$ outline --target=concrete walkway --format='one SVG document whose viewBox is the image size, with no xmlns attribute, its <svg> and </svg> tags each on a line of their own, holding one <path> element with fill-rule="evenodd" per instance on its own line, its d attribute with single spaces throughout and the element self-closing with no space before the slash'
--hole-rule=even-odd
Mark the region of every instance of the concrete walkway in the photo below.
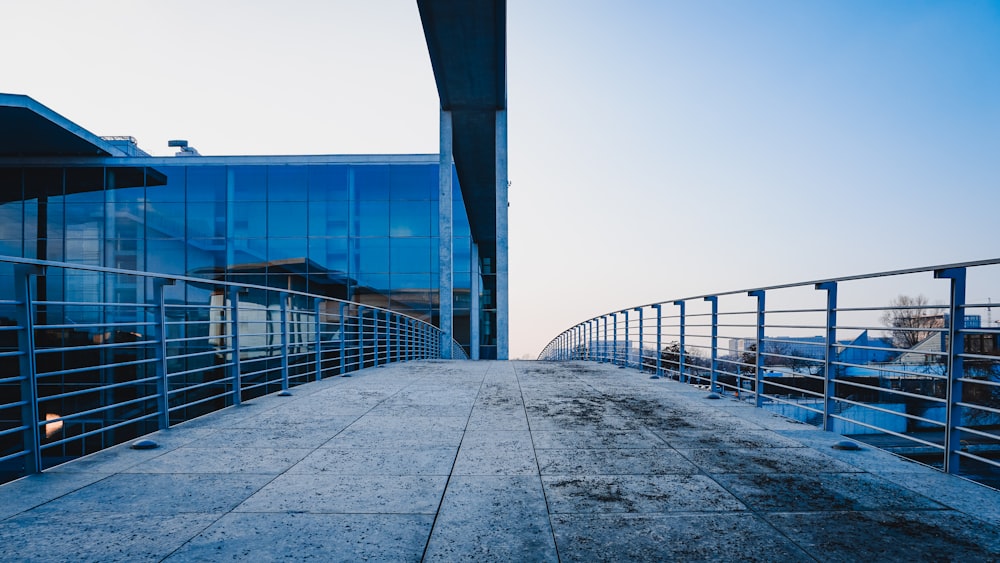
<svg viewBox="0 0 1000 563">
<path fill-rule="evenodd" d="M 846 452 L 829 448 L 838 438 L 729 400 L 708 401 L 703 390 L 625 370 L 587 363 L 496 362 L 423 362 L 377 368 L 296 388 L 292 397 L 269 396 L 152 435 L 161 448 L 143 451 L 118 447 L 0 487 L 0 561 L 219 561 L 224 560 L 415 561 L 654 561 L 843 561 L 1000 560 L 1000 493 L 873 450 Z"/>
</svg>

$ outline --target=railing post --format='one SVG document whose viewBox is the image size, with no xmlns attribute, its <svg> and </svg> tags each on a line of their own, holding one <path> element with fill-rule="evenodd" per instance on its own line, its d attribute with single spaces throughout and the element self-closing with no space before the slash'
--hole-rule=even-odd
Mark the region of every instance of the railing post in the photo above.
<svg viewBox="0 0 1000 563">
<path fill-rule="evenodd" d="M 36 266 L 18 264 L 14 268 L 17 322 L 21 329 L 18 334 L 19 361 L 21 378 L 21 417 L 24 428 L 23 437 L 23 450 L 26 454 L 24 463 L 26 474 L 42 472 L 40 425 L 40 418 L 38 405 L 37 370 L 35 355 L 35 312 L 31 289 L 32 277 L 43 274 L 43 269 Z"/>
<path fill-rule="evenodd" d="M 232 358 L 230 368 L 231 372 L 230 377 L 232 382 L 233 392 L 233 405 L 241 405 L 241 399 L 242 384 L 241 373 L 240 344 L 239 317 L 239 300 L 240 288 L 230 285 L 227 289 L 230 305 L 230 339 L 229 346 L 232 350 Z M 159 290 L 162 295 L 162 287 Z M 167 372 L 164 365 L 164 373 Z M 164 348 L 164 358 L 166 353 Z"/>
<path fill-rule="evenodd" d="M 601 318 L 603 321 L 603 340 L 601 348 L 601 362 L 606 364 L 608 355 L 608 320 L 607 315 L 603 315 Z"/>
<path fill-rule="evenodd" d="M 817 290 L 827 291 L 826 310 L 826 321 L 825 334 L 826 348 L 824 354 L 824 384 L 823 429 L 827 431 L 832 431 L 833 421 L 832 415 L 836 405 L 836 376 L 834 366 L 836 355 L 836 348 L 837 302 L 838 292 L 837 282 L 824 282 L 815 285 Z"/>
<path fill-rule="evenodd" d="M 678 364 L 678 380 L 681 382 L 688 382 L 685 373 L 686 352 L 685 354 L 686 346 L 685 342 L 686 334 L 686 302 L 682 300 L 673 302 L 679 307 L 679 341 Z"/>
<path fill-rule="evenodd" d="M 315 326 L 315 381 L 321 381 L 323 372 L 322 365 L 323 358 L 322 333 L 322 300 L 317 297 L 314 304 Z"/>
<path fill-rule="evenodd" d="M 656 358 L 655 375 L 659 377 L 662 376 L 662 367 L 661 363 L 662 349 L 662 317 L 661 304 L 656 304 L 652 306 L 656 311 L 657 315 L 656 328 Z"/>
<path fill-rule="evenodd" d="M 948 385 L 946 391 L 946 422 L 944 472 L 949 473 L 959 473 L 960 459 L 962 415 L 963 387 L 964 369 L 962 353 L 964 355 L 964 336 L 961 331 L 965 328 L 966 268 L 949 268 L 935 271 L 935 279 L 951 279 L 949 312 L 950 320 L 947 330 L 947 359 Z"/>
<path fill-rule="evenodd" d="M 643 328 L 644 317 L 643 308 L 639 307 L 633 309 L 639 313 L 638 334 L 639 345 L 638 368 L 640 372 L 643 370 L 644 356 L 643 358 L 644 346 L 643 340 L 644 336 L 644 326 Z"/>
<path fill-rule="evenodd" d="M 392 315 L 390 311 L 386 311 L 385 314 L 385 352 L 386 356 L 385 360 L 385 364 L 391 363 L 391 315 Z"/>
<path fill-rule="evenodd" d="M 755 337 L 756 343 L 755 364 L 754 369 L 755 379 L 754 384 L 755 406 L 760 409 L 763 405 L 763 351 L 765 332 L 765 298 L 766 292 L 761 290 L 747 292 L 749 296 L 757 298 L 756 321 L 756 333 Z"/>
<path fill-rule="evenodd" d="M 622 311 L 624 315 L 624 328 L 625 332 L 624 337 L 624 366 L 628 368 L 631 350 L 630 339 L 630 333 L 629 312 L 627 309 Z"/>
<path fill-rule="evenodd" d="M 358 362 L 357 369 L 360 370 L 364 368 L 365 345 L 364 306 L 358 305 L 357 310 L 357 334 Z"/>
<path fill-rule="evenodd" d="M 703 299 L 711 303 L 711 368 L 710 391 L 715 392 L 718 390 L 717 381 L 718 345 L 718 296 L 708 296 Z"/>
<path fill-rule="evenodd" d="M 289 350 L 288 327 L 288 313 L 287 309 L 288 305 L 288 294 L 280 291 L 279 296 L 280 301 L 281 353 L 281 389 L 283 393 L 287 393 L 289 388 L 289 367 L 288 354 Z"/>
<path fill-rule="evenodd" d="M 613 329 L 612 333 L 613 337 L 612 358 L 611 363 L 616 366 L 618 362 L 618 349 L 617 345 L 618 341 L 618 328 L 617 313 L 610 313 L 613 320 Z"/>
<path fill-rule="evenodd" d="M 339 332 L 340 366 L 340 375 L 344 375 L 347 371 L 346 366 L 346 332 L 345 311 L 346 303 L 340 301 L 339 308 Z"/>
<path fill-rule="evenodd" d="M 168 353 L 167 344 L 166 309 L 164 290 L 165 285 L 174 285 L 174 280 L 155 278 L 153 282 L 154 301 L 157 305 L 154 311 L 158 342 L 157 350 L 156 373 L 158 428 L 162 430 L 169 428 L 169 389 L 167 357 Z"/>
</svg>

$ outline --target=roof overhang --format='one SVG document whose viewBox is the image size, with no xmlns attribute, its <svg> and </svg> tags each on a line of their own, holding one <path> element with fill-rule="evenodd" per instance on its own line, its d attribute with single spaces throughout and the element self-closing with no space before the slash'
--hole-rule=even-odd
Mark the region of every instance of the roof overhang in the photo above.
<svg viewBox="0 0 1000 563">
<path fill-rule="evenodd" d="M 50 156 L 120 156 L 124 154 L 109 143 L 27 96 L 14 94 L 0 94 L 0 146 L 0 156 L 27 157 Z"/>
<path fill-rule="evenodd" d="M 451 112 L 452 120 L 454 159 L 473 234 L 482 251 L 496 242 L 496 157 L 497 153 L 496 112 L 506 108 L 506 0 L 417 0 L 442 109 Z"/>
</svg>

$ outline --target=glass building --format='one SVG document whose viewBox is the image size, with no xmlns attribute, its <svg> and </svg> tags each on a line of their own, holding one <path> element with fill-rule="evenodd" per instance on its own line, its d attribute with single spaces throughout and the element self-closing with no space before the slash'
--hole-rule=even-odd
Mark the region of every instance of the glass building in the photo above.
<svg viewBox="0 0 1000 563">
<path fill-rule="evenodd" d="M 390 309 L 441 326 L 442 298 L 450 298 L 451 334 L 471 357 L 497 358 L 495 292 L 496 283 L 489 258 L 479 257 L 456 167 L 450 165 L 448 182 L 442 182 L 440 155 L 290 156 L 185 156 L 198 153 L 185 149 L 173 157 L 151 157 L 138 148 L 130 138 L 99 138 L 84 131 L 82 148 L 58 147 L 56 142 L 30 156 L 0 158 L 0 254 L 12 256 L 285 288 Z M 151 298 L 151 288 L 122 277 L 96 272 L 80 272 L 48 274 L 39 280 L 39 299 L 51 301 L 141 303 Z M 17 109 L 28 112 L 36 122 L 61 128 L 69 140 L 82 140 L 74 125 L 27 96 L 0 95 L 0 119 Z M 0 294 L 13 295 L 9 277 L 0 277 Z M 451 195 L 442 202 L 441 187 L 446 186 Z M 442 277 L 442 263 L 449 267 L 447 277 Z M 441 260 L 443 248 L 450 260 Z"/>
</svg>

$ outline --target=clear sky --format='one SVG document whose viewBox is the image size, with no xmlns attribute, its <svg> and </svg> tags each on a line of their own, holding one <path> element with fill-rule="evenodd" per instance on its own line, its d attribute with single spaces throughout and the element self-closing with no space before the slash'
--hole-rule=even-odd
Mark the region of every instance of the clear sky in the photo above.
<svg viewBox="0 0 1000 563">
<path fill-rule="evenodd" d="M 723 290 L 1000 256 L 1000 1 L 800 0 L 653 1 L 508 0 L 511 355 L 536 355 L 550 338 L 577 321 L 627 306 Z M 414 0 L 264 2 L 260 1 L 0 1 L 0 91 L 27 94 L 99 135 L 131 134 L 152 154 L 170 154 L 166 140 L 185 137 L 204 154 L 436 153 L 438 100 Z"/>
</svg>

